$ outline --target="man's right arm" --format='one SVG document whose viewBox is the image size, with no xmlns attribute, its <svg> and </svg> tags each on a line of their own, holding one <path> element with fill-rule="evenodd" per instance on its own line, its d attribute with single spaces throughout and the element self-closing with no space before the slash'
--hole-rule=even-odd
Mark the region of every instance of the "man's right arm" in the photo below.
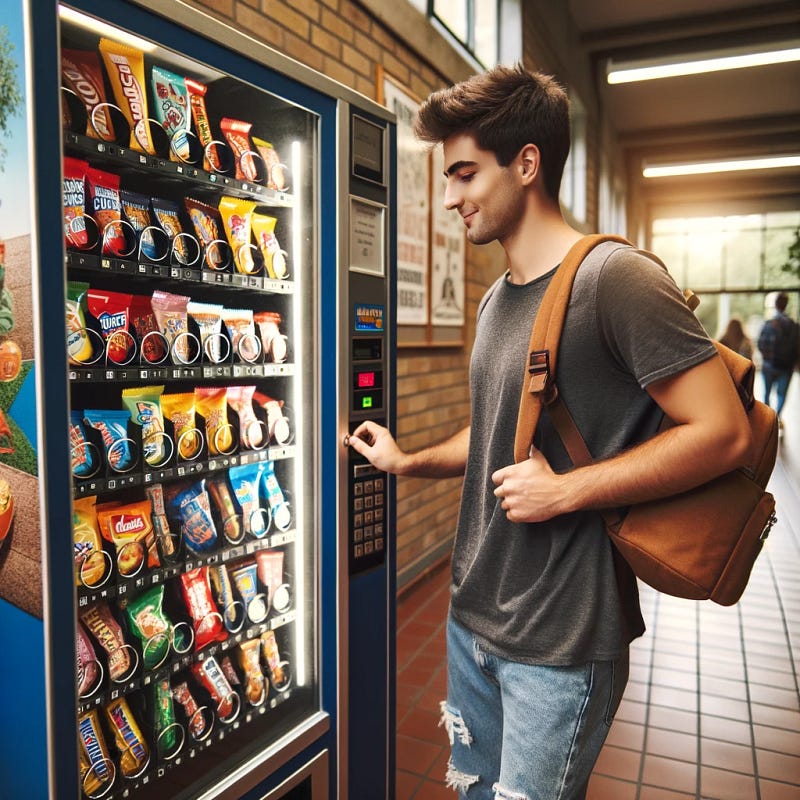
<svg viewBox="0 0 800 800">
<path fill-rule="evenodd" d="M 461 476 L 465 473 L 469 444 L 470 427 L 466 427 L 445 441 L 413 453 L 408 453 L 400 449 L 388 429 L 371 421 L 367 421 L 360 424 L 349 438 L 349 445 L 359 453 L 368 459 L 373 466 L 385 472 L 412 477 L 442 478 Z"/>
</svg>

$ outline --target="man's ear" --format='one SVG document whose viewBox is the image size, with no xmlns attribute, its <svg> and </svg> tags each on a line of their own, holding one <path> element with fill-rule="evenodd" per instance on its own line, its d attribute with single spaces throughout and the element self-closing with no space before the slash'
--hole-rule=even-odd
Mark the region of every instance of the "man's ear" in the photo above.
<svg viewBox="0 0 800 800">
<path fill-rule="evenodd" d="M 523 182 L 527 184 L 535 180 L 540 171 L 541 159 L 539 148 L 535 145 L 530 143 L 523 146 L 518 155 L 517 158 Z"/>
</svg>

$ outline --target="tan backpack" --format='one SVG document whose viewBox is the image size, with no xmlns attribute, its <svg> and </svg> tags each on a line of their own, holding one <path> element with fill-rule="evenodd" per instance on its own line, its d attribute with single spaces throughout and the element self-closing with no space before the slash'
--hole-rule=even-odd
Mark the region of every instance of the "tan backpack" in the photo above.
<svg viewBox="0 0 800 800">
<path fill-rule="evenodd" d="M 774 497 L 765 489 L 777 457 L 778 429 L 775 411 L 753 397 L 755 367 L 750 360 L 715 342 L 740 396 L 751 426 L 752 446 L 746 465 L 682 494 L 631 506 L 626 512 L 602 511 L 607 532 L 616 548 L 639 578 L 661 592 L 689 599 L 710 599 L 722 605 L 736 604 L 745 588 L 755 561 L 776 519 Z M 606 240 L 631 245 L 624 238 L 608 235 L 585 236 L 572 247 L 551 280 L 533 325 L 515 438 L 515 462 L 527 460 L 542 407 L 546 409 L 575 466 L 589 465 L 594 460 L 555 386 L 559 341 L 575 275 L 590 249 Z M 693 310 L 698 303 L 690 293 L 686 301 Z M 661 429 L 672 424 L 666 417 Z M 647 254 L 665 268 L 657 257 Z"/>
</svg>

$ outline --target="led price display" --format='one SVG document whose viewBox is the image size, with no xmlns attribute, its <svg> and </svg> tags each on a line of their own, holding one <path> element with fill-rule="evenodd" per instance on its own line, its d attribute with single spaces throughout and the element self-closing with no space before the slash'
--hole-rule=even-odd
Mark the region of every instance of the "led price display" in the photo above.
<svg viewBox="0 0 800 800">
<path fill-rule="evenodd" d="M 373 388 L 375 385 L 375 374 L 374 370 L 369 372 L 359 372 L 357 375 L 357 384 L 358 388 Z"/>
</svg>

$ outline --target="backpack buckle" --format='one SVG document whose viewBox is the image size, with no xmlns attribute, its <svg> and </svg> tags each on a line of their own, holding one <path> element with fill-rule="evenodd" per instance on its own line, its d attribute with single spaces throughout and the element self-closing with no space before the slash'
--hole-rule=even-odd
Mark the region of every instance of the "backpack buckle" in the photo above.
<svg viewBox="0 0 800 800">
<path fill-rule="evenodd" d="M 529 356 L 529 364 L 528 371 L 531 376 L 528 387 L 528 391 L 534 394 L 543 392 L 548 384 L 550 376 L 550 363 L 549 350 L 532 351 Z"/>
</svg>

